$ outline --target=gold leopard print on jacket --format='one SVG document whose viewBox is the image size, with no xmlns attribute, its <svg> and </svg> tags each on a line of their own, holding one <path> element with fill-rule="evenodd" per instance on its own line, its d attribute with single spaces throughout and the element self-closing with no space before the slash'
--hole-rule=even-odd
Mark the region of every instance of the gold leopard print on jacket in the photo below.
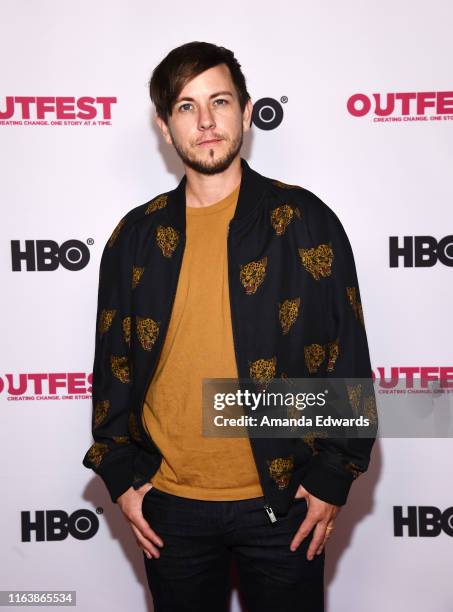
<svg viewBox="0 0 453 612">
<path fill-rule="evenodd" d="M 165 227 L 160 225 L 157 227 L 156 240 L 157 244 L 160 249 L 165 257 L 171 257 L 177 246 L 179 242 L 179 232 L 171 226 Z"/>
<path fill-rule="evenodd" d="M 263 282 L 266 274 L 267 257 L 264 257 L 259 260 L 250 262 L 240 266 L 240 280 L 245 289 L 247 295 L 254 294 Z"/>
<path fill-rule="evenodd" d="M 287 334 L 292 326 L 296 320 L 299 313 L 300 297 L 292 299 L 288 299 L 283 302 L 278 304 L 279 308 L 279 318 L 283 333 L 283 334 Z"/>
<path fill-rule="evenodd" d="M 159 331 L 159 323 L 150 318 L 144 318 L 136 315 L 136 325 L 137 335 L 139 339 L 140 343 L 144 350 L 150 351 L 154 345 L 154 344 L 157 339 Z"/>
<path fill-rule="evenodd" d="M 267 460 L 270 478 L 276 483 L 279 490 L 286 489 L 290 481 L 294 468 L 294 456 L 292 455 L 286 458 L 276 458 L 271 461 Z"/>
<path fill-rule="evenodd" d="M 275 376 L 276 370 L 276 357 L 272 357 L 271 359 L 259 359 L 251 363 L 249 368 L 250 376 L 257 386 L 262 387 L 266 387 L 269 383 Z"/>
<path fill-rule="evenodd" d="M 306 248 L 298 248 L 302 265 L 312 276 L 315 280 L 319 280 L 321 278 L 330 276 L 331 272 L 331 267 L 334 255 L 330 243 L 328 244 L 321 244 L 314 248 L 304 249 Z"/>
<path fill-rule="evenodd" d="M 287 204 L 282 204 L 282 205 L 272 210 L 270 214 L 271 224 L 275 231 L 277 236 L 283 235 L 287 227 L 292 221 L 294 216 L 297 216 L 300 220 L 301 214 L 299 208 L 291 206 Z"/>
</svg>

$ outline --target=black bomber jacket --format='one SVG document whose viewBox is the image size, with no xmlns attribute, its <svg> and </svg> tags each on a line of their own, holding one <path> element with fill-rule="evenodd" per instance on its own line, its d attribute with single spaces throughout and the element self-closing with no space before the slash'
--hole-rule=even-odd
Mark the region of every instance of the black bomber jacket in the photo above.
<svg viewBox="0 0 453 612">
<path fill-rule="evenodd" d="M 229 225 L 227 241 L 229 286 L 234 346 L 239 377 L 248 380 L 262 376 L 300 378 L 315 376 L 328 377 L 373 378 L 353 252 L 343 226 L 334 212 L 308 189 L 263 176 L 241 158 L 242 174 L 237 206 Z M 104 481 L 113 502 L 132 485 L 136 490 L 150 480 L 159 467 L 162 456 L 142 422 L 144 398 L 156 367 L 169 323 L 185 246 L 185 194 L 186 178 L 185 174 L 176 188 L 128 211 L 115 228 L 104 248 L 100 265 L 92 391 L 92 433 L 94 442 L 83 457 L 83 465 L 94 470 Z M 272 522 L 287 512 L 300 482 L 313 495 L 335 505 L 345 505 L 352 481 L 367 470 L 375 438 L 269 438 L 249 437 L 264 495 L 264 509 Z M 356 400 L 369 407 L 376 401 L 372 393 Z"/>
</svg>

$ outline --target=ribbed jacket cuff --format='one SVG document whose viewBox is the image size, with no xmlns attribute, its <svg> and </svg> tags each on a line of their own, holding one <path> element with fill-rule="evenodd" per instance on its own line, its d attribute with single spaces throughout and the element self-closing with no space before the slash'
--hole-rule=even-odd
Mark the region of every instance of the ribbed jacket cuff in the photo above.
<svg viewBox="0 0 453 612">
<path fill-rule="evenodd" d="M 135 454 L 131 454 L 127 455 L 123 455 L 119 458 L 115 460 L 112 460 L 105 465 L 98 468 L 97 473 L 105 483 L 111 498 L 112 502 L 116 503 L 118 497 L 126 491 L 132 486 L 134 475 L 134 468 Z"/>
<path fill-rule="evenodd" d="M 321 453 L 319 453 L 312 458 L 305 474 L 301 479 L 301 483 L 308 492 L 318 498 L 328 503 L 340 506 L 345 505 L 353 480 L 353 478 L 345 473 L 344 475 L 325 464 Z"/>
</svg>

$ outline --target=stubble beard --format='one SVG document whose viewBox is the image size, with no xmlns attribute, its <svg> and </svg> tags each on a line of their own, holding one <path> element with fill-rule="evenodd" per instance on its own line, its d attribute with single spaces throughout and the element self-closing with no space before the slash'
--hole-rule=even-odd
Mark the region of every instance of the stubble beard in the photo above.
<svg viewBox="0 0 453 612">
<path fill-rule="evenodd" d="M 209 149 L 209 157 L 211 161 L 207 162 L 201 159 L 197 159 L 195 155 L 188 149 L 181 147 L 174 137 L 170 129 L 169 131 L 172 142 L 178 155 L 184 164 L 199 173 L 207 175 L 213 175 L 225 171 L 236 157 L 242 147 L 243 141 L 243 129 L 241 124 L 241 129 L 239 134 L 235 139 L 231 141 L 231 145 L 223 156 L 215 159 L 216 152 L 214 147 Z"/>
</svg>

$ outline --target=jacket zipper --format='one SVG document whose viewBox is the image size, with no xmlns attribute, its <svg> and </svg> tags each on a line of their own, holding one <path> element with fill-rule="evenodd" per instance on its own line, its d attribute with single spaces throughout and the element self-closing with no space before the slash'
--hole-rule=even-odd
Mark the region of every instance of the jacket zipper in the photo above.
<svg viewBox="0 0 453 612">
<path fill-rule="evenodd" d="M 264 506 L 265 510 L 268 515 L 270 519 L 271 523 L 273 523 L 277 521 L 277 519 L 270 505 L 266 504 Z"/>
<path fill-rule="evenodd" d="M 232 294 L 230 278 L 232 266 L 231 267 L 230 246 L 230 224 L 229 222 L 227 232 L 227 250 L 228 270 L 228 274 L 230 302 L 230 309 L 232 325 L 232 330 L 234 349 L 236 360 L 237 368 L 239 363 L 238 359 L 237 342 L 235 332 L 235 325 L 236 323 L 232 299 Z M 263 482 L 261 482 L 262 487 L 265 501 L 264 509 L 272 524 L 278 521 L 273 510 L 266 498 L 264 490 Z M 258 474 L 261 480 L 260 472 L 257 465 Z"/>
</svg>

